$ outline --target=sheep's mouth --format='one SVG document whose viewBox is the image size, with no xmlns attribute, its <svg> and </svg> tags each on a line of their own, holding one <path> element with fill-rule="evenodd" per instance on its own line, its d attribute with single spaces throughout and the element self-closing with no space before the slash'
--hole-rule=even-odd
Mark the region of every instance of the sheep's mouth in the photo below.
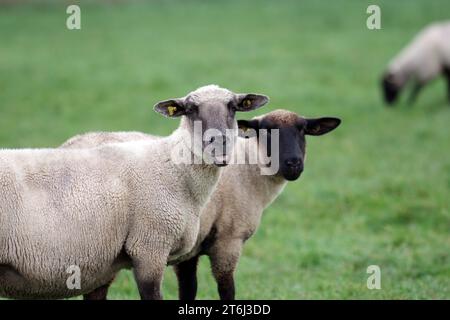
<svg viewBox="0 0 450 320">
<path fill-rule="evenodd" d="M 229 160 L 227 155 L 226 154 L 222 154 L 224 155 L 212 156 L 212 157 L 214 161 L 214 165 L 218 166 L 219 167 L 223 167 L 228 165 L 228 160 Z"/>
<path fill-rule="evenodd" d="M 289 181 L 294 181 L 298 179 L 301 175 L 303 171 L 303 169 L 291 167 L 293 168 L 288 167 L 287 168 L 283 168 L 280 173 L 283 177 L 285 179 Z"/>
<path fill-rule="evenodd" d="M 218 167 L 224 167 L 228 165 L 228 163 L 219 163 L 215 162 L 214 164 Z"/>
</svg>

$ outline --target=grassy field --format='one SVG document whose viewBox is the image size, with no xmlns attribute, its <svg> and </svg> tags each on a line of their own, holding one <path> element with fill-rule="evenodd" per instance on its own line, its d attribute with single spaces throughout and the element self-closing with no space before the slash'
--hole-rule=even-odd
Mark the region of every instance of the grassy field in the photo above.
<svg viewBox="0 0 450 320">
<path fill-rule="evenodd" d="M 164 119 L 152 111 L 153 104 L 162 99 L 180 96 L 201 85 L 215 83 L 236 91 L 257 91 L 271 96 L 271 104 L 248 117 L 282 107 L 309 116 L 340 116 L 343 120 L 342 126 L 330 135 L 309 139 L 306 169 L 301 179 L 288 185 L 284 192 L 266 212 L 259 230 L 246 246 L 237 272 L 237 298 L 242 299 L 415 299 L 450 298 L 450 107 L 446 100 L 445 82 L 439 79 L 426 88 L 413 108 L 402 101 L 394 110 L 383 107 L 378 81 L 387 62 L 428 22 L 449 18 L 450 2 L 421 0 L 399 1 L 178 1 L 122 4 L 81 3 L 82 28 L 79 32 L 65 29 L 66 5 L 49 4 L 0 7 L 0 147 L 33 147 L 56 146 L 77 133 L 95 130 L 137 130 L 158 134 L 170 134 L 178 122 Z M 131 272 L 123 272 L 110 291 L 110 297 L 116 299 L 137 299 L 138 295 Z M 199 269 L 199 299 L 217 299 L 216 287 L 209 270 L 209 260 L 203 258 Z M 382 30 L 371 31 L 366 28 L 366 7 L 375 2 L 382 8 Z M 379 264 L 382 274 L 382 290 L 367 290 L 366 267 Z M 172 270 L 168 268 L 164 283 L 165 299 L 177 298 L 176 282 Z"/>
</svg>

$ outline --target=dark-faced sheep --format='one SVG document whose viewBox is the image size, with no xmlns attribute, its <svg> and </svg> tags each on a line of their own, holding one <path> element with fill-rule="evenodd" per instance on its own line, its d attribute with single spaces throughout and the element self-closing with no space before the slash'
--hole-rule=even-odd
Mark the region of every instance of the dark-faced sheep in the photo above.
<svg viewBox="0 0 450 320">
<path fill-rule="evenodd" d="M 444 22 L 442 23 L 435 23 L 427 27 L 415 37 L 409 45 L 405 48 L 392 60 L 383 76 L 382 85 L 385 101 L 390 105 L 396 101 L 400 93 L 409 82 L 414 84 L 410 98 L 410 103 L 414 102 L 418 94 L 423 87 L 432 80 L 441 75 L 445 77 L 447 82 L 448 98 L 450 103 L 450 22 Z"/>
</svg>

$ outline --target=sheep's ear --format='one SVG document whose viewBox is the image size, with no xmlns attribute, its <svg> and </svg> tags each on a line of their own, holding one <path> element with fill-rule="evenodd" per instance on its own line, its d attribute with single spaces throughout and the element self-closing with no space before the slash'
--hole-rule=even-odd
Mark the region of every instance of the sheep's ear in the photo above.
<svg viewBox="0 0 450 320">
<path fill-rule="evenodd" d="M 238 120 L 238 125 L 239 131 L 238 136 L 244 138 L 248 138 L 258 136 L 259 125 L 259 121 L 257 120 Z"/>
<path fill-rule="evenodd" d="M 171 100 L 167 100 L 159 102 L 154 106 L 154 110 L 159 113 L 167 117 L 171 117 L 171 118 L 180 116 L 186 114 L 186 110 L 184 106 L 184 100 L 182 99 L 169 99 Z"/>
<path fill-rule="evenodd" d="M 237 97 L 237 105 L 236 110 L 245 112 L 254 110 L 263 106 L 269 102 L 269 98 L 267 96 L 258 94 L 238 94 Z"/>
<path fill-rule="evenodd" d="M 306 120 L 307 124 L 306 125 L 305 134 L 317 136 L 325 134 L 333 130 L 339 126 L 341 122 L 341 120 L 337 118 L 327 117 L 323 117 L 325 118 L 307 119 Z"/>
</svg>

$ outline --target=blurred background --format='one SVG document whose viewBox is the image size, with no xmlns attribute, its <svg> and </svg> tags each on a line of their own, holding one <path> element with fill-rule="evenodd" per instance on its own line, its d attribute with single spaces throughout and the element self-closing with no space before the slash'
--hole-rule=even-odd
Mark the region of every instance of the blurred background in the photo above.
<svg viewBox="0 0 450 320">
<path fill-rule="evenodd" d="M 290 184 L 265 214 L 259 232 L 246 244 L 236 277 L 238 299 L 411 299 L 450 298 L 450 141 L 449 136 L 450 108 L 446 99 L 446 85 L 443 79 L 436 80 L 423 91 L 413 108 L 403 101 L 393 109 L 384 107 L 380 87 L 381 75 L 390 59 L 429 23 L 450 18 L 450 0 L 370 1 L 277 1 L 255 0 L 205 1 L 26 1 L 0 0 L 0 148 L 56 147 L 74 134 L 90 131 L 136 130 L 167 136 L 179 122 L 165 119 L 151 110 L 158 100 L 181 96 L 202 85 L 214 83 L 237 92 L 258 92 L 271 96 L 271 104 L 252 114 L 239 114 L 240 118 L 250 117 L 278 108 L 285 108 L 306 116 L 339 116 L 344 122 L 332 135 L 308 138 L 308 158 L 302 178 Z M 138 299 L 138 293 L 130 271 L 121 272 L 108 297 L 115 299 Z M 207 259 L 202 258 L 199 271 L 199 299 L 214 299 L 218 297 Z M 368 290 L 366 267 L 373 264 L 381 266 L 382 290 Z M 66 8 L 70 3 L 81 6 L 81 30 L 68 30 Z M 381 30 L 366 29 L 367 8 L 372 3 L 381 7 Z M 177 287 L 172 270 L 168 268 L 164 284 L 165 299 L 177 299 Z"/>
</svg>

